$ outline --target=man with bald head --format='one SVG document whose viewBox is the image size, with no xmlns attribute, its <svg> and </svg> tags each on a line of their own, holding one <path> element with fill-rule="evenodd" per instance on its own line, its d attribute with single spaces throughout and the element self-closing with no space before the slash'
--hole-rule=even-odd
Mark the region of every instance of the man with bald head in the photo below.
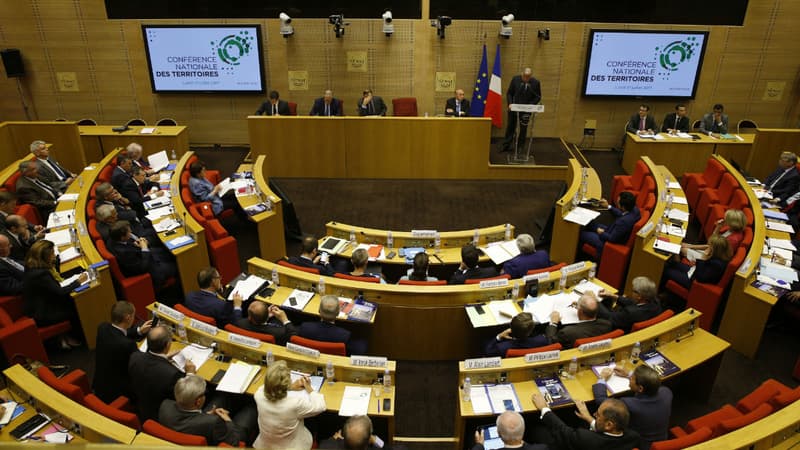
<svg viewBox="0 0 800 450">
<path fill-rule="evenodd" d="M 11 249 L 11 245 L 8 237 L 0 233 L 0 295 L 7 296 L 19 295 L 22 294 L 24 271 L 24 267 L 20 261 L 15 260 L 10 257 Z"/>
<path fill-rule="evenodd" d="M 529 444 L 523 441 L 523 437 L 525 432 L 525 423 L 524 419 L 519 413 L 512 411 L 504 411 L 496 420 L 498 434 L 504 445 L 502 449 L 544 450 L 548 448 L 546 445 L 538 444 Z M 485 439 L 482 430 L 475 431 L 475 444 L 471 450 L 484 450 L 484 443 Z"/>
<path fill-rule="evenodd" d="M 445 110 L 445 116 L 460 117 L 467 117 L 469 114 L 470 105 L 469 101 L 465 99 L 465 95 L 463 89 L 456 89 L 454 97 L 447 100 Z"/>
<path fill-rule="evenodd" d="M 506 93 L 508 108 L 508 120 L 505 138 L 502 148 L 504 152 L 511 151 L 514 147 L 514 137 L 517 126 L 517 119 L 519 116 L 520 127 L 517 142 L 521 148 L 527 135 L 528 126 L 532 117 L 531 113 L 520 113 L 511 111 L 511 104 L 527 104 L 534 105 L 540 103 L 541 99 L 541 89 L 540 82 L 532 76 L 532 68 L 525 68 L 521 75 L 517 75 L 512 78 Z"/>
<path fill-rule="evenodd" d="M 551 343 L 559 343 L 565 348 L 572 348 L 576 339 L 592 337 L 607 333 L 612 330 L 612 325 L 610 321 L 597 318 L 599 307 L 598 299 L 590 292 L 581 296 L 577 303 L 578 323 L 560 326 L 561 317 L 559 312 L 553 311 L 550 318 L 550 323 L 546 329 L 545 333 Z"/>
<path fill-rule="evenodd" d="M 44 229 L 41 225 L 34 226 L 30 226 L 25 218 L 19 215 L 13 214 L 5 217 L 5 229 L 2 233 L 7 237 L 11 243 L 11 257 L 19 261 L 24 261 L 28 250 L 34 242 L 42 238 L 45 234 Z"/>
<path fill-rule="evenodd" d="M 247 317 L 239 319 L 233 325 L 254 332 L 272 335 L 278 345 L 285 345 L 290 337 L 297 334 L 297 329 L 288 318 L 285 312 L 281 308 L 276 305 L 268 305 L 261 301 L 253 301 L 249 306 L 247 312 Z"/>
<path fill-rule="evenodd" d="M 319 311 L 320 321 L 307 321 L 302 323 L 298 331 L 298 335 L 305 338 L 310 339 L 327 342 L 340 342 L 346 344 L 348 354 L 366 354 L 366 343 L 357 339 L 351 339 L 351 332 L 336 325 L 335 321 L 339 314 L 340 310 L 339 301 L 337 295 L 324 295 L 320 301 Z"/>
<path fill-rule="evenodd" d="M 316 99 L 309 115 L 314 116 L 342 116 L 343 112 L 340 107 L 340 100 L 334 98 L 331 90 L 325 90 L 324 96 Z"/>
</svg>

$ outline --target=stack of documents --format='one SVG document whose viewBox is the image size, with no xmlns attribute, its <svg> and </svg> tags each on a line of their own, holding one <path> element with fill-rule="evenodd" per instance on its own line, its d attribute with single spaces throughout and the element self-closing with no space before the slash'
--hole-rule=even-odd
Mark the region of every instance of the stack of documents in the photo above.
<svg viewBox="0 0 800 450">
<path fill-rule="evenodd" d="M 244 393 L 248 387 L 260 370 L 259 366 L 249 364 L 239 361 L 230 364 L 224 375 L 218 384 L 217 389 L 219 391 L 234 393 Z"/>
<path fill-rule="evenodd" d="M 163 194 L 151 200 L 146 201 L 143 203 L 146 209 L 150 210 L 161 207 L 171 205 L 172 203 L 171 197 L 167 194 Z M 162 192 L 168 192 L 167 190 Z"/>
<path fill-rule="evenodd" d="M 599 291 L 606 289 L 602 286 L 589 280 L 584 279 L 579 282 L 573 289 L 576 293 L 581 295 L 591 291 L 594 295 L 599 297 Z"/>
<path fill-rule="evenodd" d="M 66 201 L 77 201 L 78 199 L 79 194 L 77 193 L 65 193 L 58 197 L 57 201 L 59 202 Z"/>
<path fill-rule="evenodd" d="M 561 319 L 561 324 L 566 325 L 579 322 L 576 305 L 580 295 L 573 291 L 566 293 L 558 293 L 553 295 L 543 294 L 536 298 L 528 296 L 525 300 L 524 311 L 532 314 L 535 320 L 539 323 L 549 323 L 551 314 L 555 311 L 560 313 Z"/>
<path fill-rule="evenodd" d="M 192 344 L 185 347 L 177 354 L 172 359 L 175 365 L 182 370 L 185 370 L 185 365 L 187 361 L 191 361 L 195 366 L 198 369 L 208 360 L 214 349 L 201 346 L 194 344 Z"/>
<path fill-rule="evenodd" d="M 160 233 L 161 232 L 169 231 L 177 228 L 181 226 L 179 222 L 171 218 L 167 218 L 152 224 L 155 231 Z"/>
<path fill-rule="evenodd" d="M 77 258 L 82 255 L 76 247 L 71 246 L 67 248 L 58 252 L 60 262 L 63 263 L 70 261 Z"/>
<path fill-rule="evenodd" d="M 511 240 L 509 241 L 495 242 L 481 248 L 488 257 L 497 265 L 501 264 L 517 256 L 520 252 L 515 240 Z"/>
<path fill-rule="evenodd" d="M 298 289 L 294 289 L 284 302 L 282 306 L 288 307 L 299 310 L 303 310 L 308 303 L 314 295 L 314 292 L 303 291 Z"/>
<path fill-rule="evenodd" d="M 689 220 L 689 212 L 673 208 L 669 211 L 668 218 L 671 219 L 679 220 L 682 222 L 688 222 Z"/>
<path fill-rule="evenodd" d="M 146 216 L 149 220 L 154 221 L 162 217 L 167 216 L 173 214 L 173 210 L 172 206 L 164 206 L 149 210 Z"/>
<path fill-rule="evenodd" d="M 339 415 L 347 417 L 358 415 L 366 415 L 368 412 L 370 400 L 370 396 L 372 391 L 371 387 L 350 386 L 346 386 L 344 391 L 339 409 Z"/>
<path fill-rule="evenodd" d="M 509 323 L 513 317 L 519 313 L 517 306 L 512 300 L 502 300 L 500 301 L 492 301 L 487 304 L 488 308 L 492 313 L 497 324 Z"/>
<path fill-rule="evenodd" d="M 584 226 L 594 219 L 600 215 L 600 211 L 595 211 L 580 207 L 574 207 L 564 218 L 564 220 L 578 224 Z"/>
<path fill-rule="evenodd" d="M 513 384 L 499 384 L 495 385 L 475 385 L 470 388 L 470 400 L 474 414 L 499 414 L 507 410 L 522 412 L 522 410 Z"/>
<path fill-rule="evenodd" d="M 70 229 L 61 229 L 63 230 L 47 233 L 44 236 L 44 240 L 47 240 L 51 242 L 57 247 L 69 244 L 71 243 L 71 236 Z"/>
<path fill-rule="evenodd" d="M 165 168 L 169 165 L 169 161 L 166 150 L 160 151 L 147 157 L 149 166 L 153 172 L 158 172 Z"/>
<path fill-rule="evenodd" d="M 630 390 L 630 381 L 628 378 L 619 376 L 614 373 L 606 380 L 606 388 L 610 394 L 615 394 Z M 615 362 L 609 364 L 591 366 L 598 379 L 603 369 L 608 368 L 613 370 L 616 366 Z"/>
<path fill-rule="evenodd" d="M 243 299 L 247 299 L 253 296 L 265 284 L 269 281 L 256 275 L 249 275 L 246 279 L 238 281 L 228 297 L 228 300 L 233 300 L 233 297 L 238 293 Z"/>
<path fill-rule="evenodd" d="M 78 273 L 67 278 L 60 282 L 60 287 L 64 287 L 68 286 L 74 282 L 77 281 L 81 274 L 82 273 Z M 88 278 L 87 281 L 83 284 L 88 283 Z"/>
<path fill-rule="evenodd" d="M 766 227 L 768 230 L 779 231 L 788 233 L 793 234 L 795 229 L 789 224 L 774 221 L 766 220 Z"/>
</svg>

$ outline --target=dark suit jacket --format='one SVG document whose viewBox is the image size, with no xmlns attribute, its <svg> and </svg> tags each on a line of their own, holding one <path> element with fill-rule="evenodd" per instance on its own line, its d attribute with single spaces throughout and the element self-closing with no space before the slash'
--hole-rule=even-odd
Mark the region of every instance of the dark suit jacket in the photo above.
<svg viewBox="0 0 800 450">
<path fill-rule="evenodd" d="M 288 341 L 290 337 L 298 333 L 297 328 L 290 322 L 285 325 L 277 321 L 273 318 L 270 318 L 267 323 L 259 325 L 254 324 L 247 318 L 240 318 L 233 324 L 240 328 L 254 332 L 271 335 L 275 338 L 277 345 L 285 345 Z"/>
<path fill-rule="evenodd" d="M 121 195 L 129 200 L 130 207 L 136 212 L 138 218 L 144 217 L 146 213 L 144 206 L 145 197 L 143 191 L 144 187 L 138 186 L 131 176 L 126 178 L 121 176 L 118 178 L 119 186 L 115 185 L 116 189 L 120 192 Z"/>
<path fill-rule="evenodd" d="M 151 252 L 142 251 L 139 247 L 135 245 L 130 241 L 123 242 L 110 240 L 107 243 L 108 249 L 116 258 L 121 271 L 127 277 L 148 273 L 153 265 L 153 260 Z"/>
<path fill-rule="evenodd" d="M 6 236 L 10 242 L 11 248 L 10 253 L 10 257 L 18 261 L 24 261 L 28 251 L 35 240 L 34 233 L 31 233 L 30 239 L 26 240 L 19 238 L 6 228 L 1 233 Z"/>
<path fill-rule="evenodd" d="M 598 317 L 611 321 L 613 329 L 623 329 L 627 334 L 634 323 L 650 319 L 656 316 L 662 312 L 661 307 L 657 301 L 644 303 L 640 305 L 630 298 L 620 296 L 617 300 L 617 310 L 611 311 L 601 304 L 598 313 Z"/>
<path fill-rule="evenodd" d="M 319 446 L 316 448 L 323 449 L 328 449 L 332 450 L 339 449 L 345 449 L 344 443 L 343 439 L 331 439 L 325 439 L 319 442 Z M 383 449 L 384 450 L 391 450 L 395 448 L 385 443 Z M 369 445 L 368 448 L 378 448 L 371 445 Z"/>
<path fill-rule="evenodd" d="M 551 343 L 560 343 L 565 348 L 569 348 L 573 347 L 576 339 L 598 336 L 612 331 L 612 325 L 608 320 L 602 319 L 597 319 L 593 321 L 588 321 L 557 327 L 548 325 L 545 333 Z"/>
<path fill-rule="evenodd" d="M 773 172 L 765 179 L 764 184 L 768 189 L 777 179 L 777 183 L 770 189 L 774 197 L 785 200 L 797 192 L 800 187 L 800 173 L 794 168 L 790 168 L 781 178 L 781 174 L 784 172 L 784 168 L 779 168 Z"/>
<path fill-rule="evenodd" d="M 272 103 L 268 100 L 263 103 L 256 112 L 256 115 L 264 115 L 269 116 L 273 115 L 272 107 Z M 287 101 L 281 100 L 279 99 L 277 104 L 278 108 L 278 115 L 286 116 L 291 115 L 290 109 Z"/>
<path fill-rule="evenodd" d="M 116 166 L 112 172 L 111 183 L 121 194 L 121 189 L 123 185 L 126 181 L 131 180 L 131 175 L 127 172 L 120 166 Z"/>
<path fill-rule="evenodd" d="M 640 394 L 630 397 L 619 397 L 628 408 L 630 415 L 629 429 L 635 431 L 640 434 L 642 442 L 639 448 L 643 450 L 649 449 L 652 442 L 669 439 L 668 433 L 673 395 L 670 389 L 664 386 L 660 386 L 657 393 L 653 396 Z M 605 384 L 598 383 L 593 386 L 594 399 L 598 406 L 608 397 Z"/>
<path fill-rule="evenodd" d="M 332 323 L 320 321 L 308 321 L 301 324 L 298 331 L 298 335 L 305 338 L 327 342 L 341 342 L 347 344 L 349 341 L 351 336 L 351 332 Z"/>
<path fill-rule="evenodd" d="M 541 89 L 539 80 L 535 78 L 531 77 L 526 85 L 523 81 L 521 75 L 515 75 L 512 79 L 507 89 L 506 95 L 508 104 L 538 104 L 541 100 Z"/>
<path fill-rule="evenodd" d="M 368 103 L 367 107 L 362 106 L 363 98 L 359 98 L 356 102 L 359 115 L 361 116 L 376 115 L 385 116 L 387 111 L 386 105 L 380 96 L 373 96 L 372 101 L 372 110 L 371 112 Z"/>
<path fill-rule="evenodd" d="M 119 220 L 124 220 L 128 221 L 132 223 L 138 221 L 137 212 L 128 206 L 126 206 L 118 202 L 106 201 L 99 201 L 95 203 L 95 211 L 100 206 L 104 204 L 108 204 L 114 206 L 117 212 L 117 216 Z"/>
<path fill-rule="evenodd" d="M 621 243 L 625 243 L 628 239 L 633 228 L 636 223 L 641 217 L 639 208 L 635 206 L 632 211 L 625 213 L 621 210 L 615 207 L 611 207 L 610 210 L 613 215 L 617 217 L 615 221 L 605 229 L 603 233 L 599 235 L 600 240 L 604 242 Z"/>
<path fill-rule="evenodd" d="M 149 419 L 158 420 L 159 407 L 164 399 L 174 399 L 174 386 L 178 379 L 184 376 L 183 372 L 163 357 L 147 352 L 136 351 L 130 355 L 128 366 L 128 372 L 131 383 L 132 389 L 137 399 L 138 415 L 141 421 Z"/>
<path fill-rule="evenodd" d="M 210 414 L 200 411 L 185 411 L 178 407 L 175 400 L 167 399 L 161 403 L 158 413 L 158 422 L 167 427 L 176 431 L 205 437 L 209 446 L 215 446 L 222 442 L 226 443 L 231 446 L 237 447 L 240 440 L 246 440 L 245 433 L 232 421 L 225 421 L 215 414 Z"/>
<path fill-rule="evenodd" d="M 558 448 L 604 450 L 628 450 L 636 448 L 640 445 L 640 436 L 634 431 L 630 430 L 626 430 L 622 436 L 616 437 L 592 431 L 586 428 L 574 428 L 567 426 L 555 413 L 547 412 L 542 419 L 542 423 L 550 432 Z"/>
<path fill-rule="evenodd" d="M 493 267 L 476 267 L 463 271 L 458 268 L 448 281 L 448 284 L 464 284 L 467 279 L 475 279 L 490 278 L 498 275 L 497 270 Z"/>
<path fill-rule="evenodd" d="M 702 118 L 700 126 L 699 131 L 704 134 L 708 134 L 710 132 L 724 134 L 728 132 L 728 115 L 723 113 L 721 116 L 721 121 L 722 125 L 720 125 L 714 121 L 713 113 L 706 113 Z"/>
<path fill-rule="evenodd" d="M 110 323 L 104 322 L 99 325 L 97 331 L 95 362 L 95 374 L 92 387 L 96 395 L 106 403 L 111 403 L 120 395 L 131 396 L 131 388 L 128 373 L 128 366 L 130 355 L 137 351 L 136 340 L 143 338 L 138 334 L 135 326 L 128 330 L 125 334 Z"/>
<path fill-rule="evenodd" d="M 668 129 L 675 129 L 684 132 L 688 132 L 690 127 L 690 120 L 688 116 L 683 117 L 678 119 L 677 126 L 676 125 L 676 119 L 677 113 L 673 112 L 666 115 L 662 124 L 661 132 L 668 132 Z"/>
<path fill-rule="evenodd" d="M 626 130 L 635 134 L 639 130 L 640 118 L 638 113 L 631 116 L 627 125 Z M 645 119 L 645 130 L 652 130 L 657 133 L 658 129 L 652 114 L 648 114 Z"/>
<path fill-rule="evenodd" d="M 324 98 L 320 97 L 315 100 L 309 115 L 314 116 L 325 116 L 325 109 Z M 332 98 L 331 103 L 329 107 L 329 116 L 343 116 L 343 111 L 339 108 L 340 102 L 337 98 Z"/>
<path fill-rule="evenodd" d="M 67 186 L 65 182 L 51 169 L 49 165 L 36 157 L 35 161 L 39 169 L 38 172 L 38 179 L 51 186 L 55 189 L 61 192 L 65 191 Z M 59 168 L 64 174 L 67 179 L 72 175 L 71 172 L 65 169 L 55 160 L 49 156 L 48 161 Z"/>
<path fill-rule="evenodd" d="M 445 112 L 445 116 L 465 117 L 469 116 L 470 105 L 469 101 L 465 99 L 461 100 L 460 110 L 461 114 L 460 116 L 456 114 L 456 107 L 457 101 L 455 97 L 446 100 Z M 452 110 L 452 112 L 448 112 L 448 110 Z"/>
<path fill-rule="evenodd" d="M 57 323 L 61 321 L 73 319 L 76 315 L 75 306 L 70 294 L 80 284 L 77 280 L 71 284 L 62 288 L 48 269 L 38 268 L 26 268 L 23 280 L 23 294 L 25 315 L 34 318 L 38 325 Z"/>
<path fill-rule="evenodd" d="M 237 313 L 233 307 L 233 302 L 219 299 L 216 294 L 202 290 L 190 292 L 187 296 L 184 303 L 187 308 L 194 312 L 204 315 L 212 317 L 216 320 L 217 327 L 222 328 L 229 323 L 233 323 L 241 317 L 241 310 Z"/>
<path fill-rule="evenodd" d="M 543 250 L 528 254 L 520 254 L 510 260 L 506 261 L 503 266 L 503 272 L 510 275 L 512 279 L 520 278 L 527 274 L 528 270 L 545 268 L 550 266 L 550 261 L 548 253 Z"/>
<path fill-rule="evenodd" d="M 293 256 L 288 258 L 289 263 L 303 267 L 319 269 L 321 275 L 332 276 L 334 272 L 329 264 L 324 265 L 320 264 L 315 264 L 312 260 L 299 256 Z"/>
<path fill-rule="evenodd" d="M 24 271 L 19 270 L 4 260 L 0 258 L 0 295 L 18 295 L 23 293 L 23 285 Z"/>
<path fill-rule="evenodd" d="M 534 348 L 547 345 L 550 343 L 546 336 L 540 335 L 533 335 L 523 339 L 504 339 L 499 341 L 495 338 L 492 339 L 485 348 L 485 354 L 488 356 L 496 356 L 505 357 L 507 350 L 512 349 Z"/>
<path fill-rule="evenodd" d="M 530 444 L 523 442 L 523 446 L 512 449 L 511 448 L 503 447 L 499 450 L 514 450 L 518 449 L 525 450 L 548 450 L 548 446 L 544 444 Z M 484 445 L 476 443 L 472 448 L 472 450 L 484 450 Z"/>
<path fill-rule="evenodd" d="M 36 207 L 41 215 L 42 219 L 46 221 L 50 213 L 55 209 L 58 193 L 53 191 L 47 190 L 21 175 L 16 182 L 16 192 L 19 203 L 30 204 Z"/>
</svg>

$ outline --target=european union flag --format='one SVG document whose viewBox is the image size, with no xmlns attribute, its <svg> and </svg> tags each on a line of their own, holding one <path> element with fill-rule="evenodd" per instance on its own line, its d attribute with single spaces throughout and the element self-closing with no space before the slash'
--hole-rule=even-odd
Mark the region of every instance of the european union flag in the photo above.
<svg viewBox="0 0 800 450">
<path fill-rule="evenodd" d="M 482 59 L 476 80 L 471 103 L 470 108 L 469 116 L 474 117 L 483 117 L 489 88 L 489 78 L 487 58 L 487 51 L 485 43 L 483 49 L 483 54 Z"/>
</svg>

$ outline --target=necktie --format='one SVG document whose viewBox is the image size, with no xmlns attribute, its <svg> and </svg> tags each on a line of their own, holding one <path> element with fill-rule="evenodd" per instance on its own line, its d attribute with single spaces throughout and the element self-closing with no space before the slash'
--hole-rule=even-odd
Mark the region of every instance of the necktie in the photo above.
<svg viewBox="0 0 800 450">
<path fill-rule="evenodd" d="M 274 104 L 273 107 L 273 115 L 278 115 L 277 108 L 277 104 Z"/>
<path fill-rule="evenodd" d="M 46 191 L 51 197 L 55 199 L 57 197 L 55 193 L 52 190 L 50 186 L 42 182 L 37 179 L 33 179 L 34 183 L 38 186 Z"/>
<path fill-rule="evenodd" d="M 644 118 L 640 118 L 640 121 L 639 130 L 645 130 L 645 120 Z"/>
<path fill-rule="evenodd" d="M 370 102 L 368 107 L 370 115 L 374 113 L 373 104 L 374 103 Z"/>
<path fill-rule="evenodd" d="M 456 115 L 459 116 L 460 116 L 461 111 L 460 106 L 460 102 L 457 101 L 456 104 Z"/>
<path fill-rule="evenodd" d="M 676 114 L 674 129 L 678 130 L 677 129 L 678 122 L 679 120 L 679 118 Z"/>
<path fill-rule="evenodd" d="M 47 159 L 46 162 L 47 164 L 52 170 L 60 179 L 62 181 L 66 179 L 66 175 L 60 168 L 57 164 Z"/>
<path fill-rule="evenodd" d="M 329 107 L 331 105 L 325 104 L 325 116 L 330 116 Z"/>
</svg>

